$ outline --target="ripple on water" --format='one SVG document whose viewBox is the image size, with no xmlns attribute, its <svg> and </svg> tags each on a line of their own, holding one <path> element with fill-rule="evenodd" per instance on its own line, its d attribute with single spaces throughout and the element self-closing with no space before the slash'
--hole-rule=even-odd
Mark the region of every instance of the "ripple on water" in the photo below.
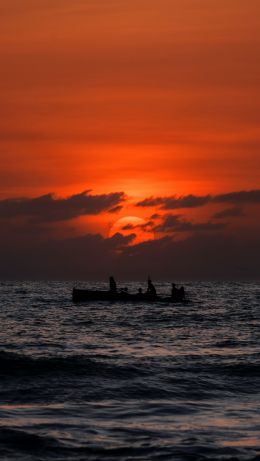
<svg viewBox="0 0 260 461">
<path fill-rule="evenodd" d="M 1 284 L 0 335 L 0 454 L 2 459 L 8 460 L 40 461 L 53 459 L 62 460 L 166 460 L 255 460 L 260 459 L 260 418 L 258 409 L 260 382 L 260 331 L 259 286 L 254 283 L 188 283 L 187 289 L 193 301 L 189 306 L 131 305 L 100 303 L 88 305 L 73 305 L 71 301 L 72 283 L 54 282 L 10 282 Z M 170 287 L 165 283 L 157 287 L 165 295 Z M 128 283 L 129 290 L 134 290 L 133 284 Z M 105 285 L 96 283 L 100 289 Z"/>
</svg>

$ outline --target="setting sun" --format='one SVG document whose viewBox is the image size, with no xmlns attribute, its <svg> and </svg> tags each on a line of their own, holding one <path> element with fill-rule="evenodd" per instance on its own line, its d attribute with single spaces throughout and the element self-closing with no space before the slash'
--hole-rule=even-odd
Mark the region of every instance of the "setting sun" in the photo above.
<svg viewBox="0 0 260 461">
<path fill-rule="evenodd" d="M 154 238 L 154 232 L 151 230 L 149 221 L 139 217 L 132 216 L 129 216 L 118 219 L 111 227 L 109 234 L 109 237 L 111 237 L 117 233 L 119 233 L 124 236 L 128 236 L 134 233 L 135 237 L 131 244 L 136 244 L 155 239 Z"/>
</svg>

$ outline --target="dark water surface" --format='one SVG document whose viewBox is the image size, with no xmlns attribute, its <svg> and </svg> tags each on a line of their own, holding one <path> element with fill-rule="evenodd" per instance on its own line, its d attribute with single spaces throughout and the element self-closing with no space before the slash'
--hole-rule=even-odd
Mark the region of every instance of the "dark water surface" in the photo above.
<svg viewBox="0 0 260 461">
<path fill-rule="evenodd" d="M 0 460 L 78 460 L 143 460 L 260 460 L 260 285 L 255 283 L 193 283 L 185 285 L 194 303 L 185 306 L 179 305 L 118 304 L 100 303 L 73 305 L 71 298 L 72 283 L 54 282 L 1 282 L 0 287 L 1 305 L 0 314 Z M 159 291 L 164 294 L 170 285 L 159 284 Z"/>
</svg>

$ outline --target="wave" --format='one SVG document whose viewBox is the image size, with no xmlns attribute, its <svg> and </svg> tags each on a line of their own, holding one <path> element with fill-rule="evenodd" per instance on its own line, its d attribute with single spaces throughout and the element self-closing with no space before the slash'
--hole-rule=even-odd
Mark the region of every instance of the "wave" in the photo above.
<svg viewBox="0 0 260 461">
<path fill-rule="evenodd" d="M 41 459 L 57 459 L 56 456 L 65 456 L 65 459 L 72 459 L 71 456 L 88 456 L 88 459 L 101 459 L 100 456 L 112 459 L 111 457 L 118 459 L 118 457 L 128 457 L 131 455 L 137 459 L 147 459 L 143 456 L 151 454 L 151 447 L 147 446 L 139 446 L 133 447 L 130 443 L 123 446 L 107 447 L 103 447 L 98 444 L 94 444 L 90 441 L 83 445 L 77 447 L 68 445 L 66 442 L 59 440 L 47 435 L 39 434 L 24 430 L 2 427 L 4 428 L 0 428 L 0 455 L 4 456 L 13 452 L 16 460 L 19 453 L 19 460 L 21 455 L 30 455 L 35 456 L 40 455 Z"/>
<path fill-rule="evenodd" d="M 129 440 L 125 440 L 123 445 L 102 446 L 99 441 L 97 444 L 90 439 L 83 444 L 76 446 L 72 446 L 63 440 L 57 439 L 49 435 L 43 434 L 20 429 L 2 427 L 0 430 L 0 454 L 1 458 L 11 460 L 26 460 L 30 459 L 47 460 L 61 458 L 65 461 L 74 459 L 94 461 L 102 459 L 110 459 L 111 461 L 116 459 L 149 460 L 153 459 L 158 461 L 167 460 L 178 459 L 182 461 L 190 459 L 198 459 L 206 461 L 217 461 L 221 460 L 230 461 L 236 461 L 244 459 L 248 461 L 259 461 L 259 456 L 254 450 L 246 452 L 236 447 L 222 447 L 206 446 L 201 443 L 195 438 L 185 439 L 180 443 L 171 444 L 168 439 L 164 444 L 153 438 L 156 433 L 143 431 L 136 433 L 134 430 L 126 434 Z M 138 443 L 137 433 L 139 438 L 143 435 L 147 441 L 144 443 Z M 160 433 L 161 438 L 166 434 Z M 133 436 L 136 441 L 133 443 Z"/>
<path fill-rule="evenodd" d="M 30 356 L 10 352 L 0 351 L 0 375 L 18 375 L 23 376 L 31 375 L 36 376 L 55 373 L 60 373 L 76 375 L 101 375 L 104 377 L 112 377 L 114 376 L 121 379 L 127 379 L 130 377 L 139 377 L 150 373 L 149 367 L 141 368 L 140 366 L 132 364 L 110 364 L 102 360 L 97 360 L 80 355 L 76 355 L 65 357 L 39 357 L 35 358 Z"/>
<path fill-rule="evenodd" d="M 191 381 L 200 378 L 208 382 L 218 380 L 225 381 L 225 377 L 233 378 L 235 380 L 249 376 L 258 380 L 260 376 L 260 367 L 257 359 L 251 362 L 233 363 L 225 363 L 216 361 L 204 363 L 196 359 L 191 363 L 182 364 L 180 360 L 175 362 L 151 360 L 145 362 L 141 360 L 133 362 L 124 360 L 119 356 L 112 361 L 109 356 L 96 356 L 91 358 L 84 355 L 62 356 L 57 356 L 45 357 L 47 356 L 34 357 L 12 352 L 0 351 L 0 376 L 6 377 L 10 376 L 19 377 L 32 377 L 65 375 L 75 377 L 93 376 L 98 378 L 123 380 L 140 379 L 144 384 L 147 377 L 150 384 L 174 379 L 176 385 L 180 380 Z"/>
<path fill-rule="evenodd" d="M 43 452 L 43 450 L 52 452 L 59 447 L 58 442 L 53 438 L 49 436 L 43 436 L 29 432 L 24 430 L 2 427 L 0 430 L 0 441 L 1 449 L 0 453 L 11 449 L 12 451 L 29 452 L 33 453 L 38 452 Z"/>
<path fill-rule="evenodd" d="M 215 343 L 213 346 L 213 347 L 218 348 L 233 348 L 240 347 L 244 344 L 240 341 L 233 339 L 228 339 L 226 340 L 220 341 Z"/>
</svg>

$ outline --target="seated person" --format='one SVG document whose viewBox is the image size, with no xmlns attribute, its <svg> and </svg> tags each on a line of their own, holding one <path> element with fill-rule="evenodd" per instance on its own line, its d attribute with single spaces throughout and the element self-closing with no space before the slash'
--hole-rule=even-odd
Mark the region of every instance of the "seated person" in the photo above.
<svg viewBox="0 0 260 461">
<path fill-rule="evenodd" d="M 137 296 L 138 298 L 142 298 L 144 296 L 142 288 L 139 288 L 138 291 Z"/>
<path fill-rule="evenodd" d="M 178 297 L 179 295 L 179 290 L 177 288 L 175 283 L 172 283 L 171 297 L 174 298 Z"/>
<path fill-rule="evenodd" d="M 185 291 L 183 286 L 182 286 L 178 289 L 175 284 L 176 283 L 172 283 L 171 299 L 181 301 L 185 298 Z"/>
<path fill-rule="evenodd" d="M 123 295 L 128 295 L 128 289 L 129 288 L 125 287 L 120 289 L 120 293 Z"/>
<path fill-rule="evenodd" d="M 184 300 L 185 298 L 185 290 L 183 286 L 181 286 L 179 290 L 179 295 L 181 300 Z"/>
</svg>

